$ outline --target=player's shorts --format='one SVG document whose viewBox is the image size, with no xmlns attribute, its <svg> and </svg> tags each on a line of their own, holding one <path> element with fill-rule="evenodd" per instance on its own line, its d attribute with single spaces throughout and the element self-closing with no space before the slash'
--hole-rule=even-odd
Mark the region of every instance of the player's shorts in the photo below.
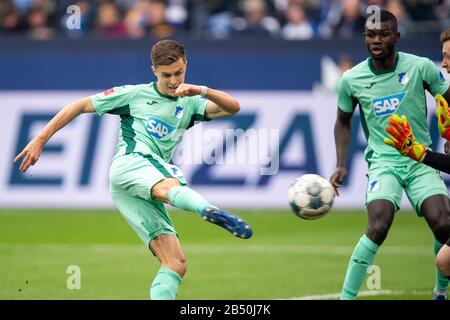
<svg viewBox="0 0 450 320">
<path fill-rule="evenodd" d="M 170 234 L 178 236 L 166 209 L 163 202 L 151 199 L 151 190 L 154 185 L 165 178 L 177 178 L 182 186 L 187 184 L 181 171 L 176 166 L 166 163 L 159 159 L 150 155 L 145 155 L 137 153 L 130 153 L 130 154 L 119 156 L 114 158 L 111 164 L 110 171 L 110 191 L 114 202 L 125 219 L 132 227 L 144 243 L 148 246 L 151 240 L 162 234 Z"/>
<path fill-rule="evenodd" d="M 425 199 L 435 195 L 443 195 L 449 197 L 447 188 L 440 174 L 440 172 L 426 165 L 417 162 L 408 165 L 399 167 L 389 166 L 371 166 L 368 175 L 368 185 L 366 193 L 366 207 L 371 201 L 383 199 L 391 201 L 394 204 L 396 212 L 400 207 L 401 199 L 404 190 L 412 206 L 415 210 L 418 216 L 422 216 L 420 208 Z"/>
</svg>

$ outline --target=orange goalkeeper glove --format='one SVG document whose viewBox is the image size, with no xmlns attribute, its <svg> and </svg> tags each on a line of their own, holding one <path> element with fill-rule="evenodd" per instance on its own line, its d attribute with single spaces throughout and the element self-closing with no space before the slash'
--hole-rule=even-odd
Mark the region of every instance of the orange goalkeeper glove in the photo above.
<svg viewBox="0 0 450 320">
<path fill-rule="evenodd" d="M 444 97 L 439 94 L 435 95 L 435 99 L 437 107 L 436 112 L 438 120 L 438 124 L 440 135 L 448 141 L 450 141 L 450 113 L 448 108 L 448 104 Z"/>
<path fill-rule="evenodd" d="M 389 124 L 386 128 L 387 133 L 393 137 L 391 138 L 385 138 L 383 142 L 397 149 L 402 156 L 407 156 L 421 163 L 425 157 L 426 152 L 427 148 L 419 143 L 415 142 L 413 134 L 409 124 L 407 121 L 406 116 L 403 115 L 401 118 L 395 113 L 389 120 Z"/>
</svg>

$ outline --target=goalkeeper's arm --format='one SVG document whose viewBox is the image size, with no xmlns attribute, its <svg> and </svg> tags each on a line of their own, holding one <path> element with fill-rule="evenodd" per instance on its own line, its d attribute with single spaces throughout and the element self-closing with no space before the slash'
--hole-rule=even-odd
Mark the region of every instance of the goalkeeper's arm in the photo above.
<svg viewBox="0 0 450 320">
<path fill-rule="evenodd" d="M 446 155 L 448 154 L 434 152 L 430 150 L 427 150 L 424 158 L 423 161 L 424 164 L 429 166 L 437 170 L 450 174 L 450 155 Z"/>
</svg>

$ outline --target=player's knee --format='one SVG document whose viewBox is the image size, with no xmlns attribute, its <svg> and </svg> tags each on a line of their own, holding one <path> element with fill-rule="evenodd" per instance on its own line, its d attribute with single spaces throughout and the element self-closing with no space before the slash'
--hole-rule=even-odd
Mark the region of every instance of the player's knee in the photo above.
<svg viewBox="0 0 450 320">
<path fill-rule="evenodd" d="M 379 245 L 383 243 L 387 236 L 390 227 L 385 224 L 378 222 L 376 223 L 370 224 L 367 231 L 367 237 L 374 242 Z"/>
<path fill-rule="evenodd" d="M 447 277 L 450 277 L 450 257 L 448 254 L 446 255 L 439 253 L 436 258 L 436 265 L 441 272 Z"/>
<path fill-rule="evenodd" d="M 435 237 L 439 242 L 444 243 L 448 238 L 448 234 L 450 234 L 450 221 L 448 218 L 445 218 L 434 221 L 431 225 L 431 228 L 433 232 Z"/>
<path fill-rule="evenodd" d="M 180 186 L 180 184 L 178 180 L 174 178 L 169 178 L 167 179 L 161 180 L 161 181 L 154 185 L 151 191 L 151 195 L 153 199 L 159 200 L 161 201 L 168 202 L 168 193 L 171 188 L 178 186 Z"/>
<path fill-rule="evenodd" d="M 184 276 L 187 270 L 187 264 L 185 258 L 173 258 L 175 259 L 170 259 L 172 260 L 168 262 L 166 267 L 180 275 L 182 277 Z"/>
<path fill-rule="evenodd" d="M 379 245 L 383 243 L 386 238 L 392 223 L 394 213 L 395 209 L 391 201 L 385 200 L 380 201 L 373 202 L 368 206 L 369 216 L 369 220 L 367 232 L 367 237 L 374 242 Z"/>
</svg>

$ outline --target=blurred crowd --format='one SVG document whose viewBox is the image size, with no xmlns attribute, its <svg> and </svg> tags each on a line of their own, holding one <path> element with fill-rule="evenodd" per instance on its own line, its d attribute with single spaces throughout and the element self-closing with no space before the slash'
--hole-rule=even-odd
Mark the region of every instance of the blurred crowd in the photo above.
<svg viewBox="0 0 450 320">
<path fill-rule="evenodd" d="M 377 5 L 390 11 L 397 17 L 402 35 L 411 37 L 417 34 L 435 33 L 450 24 L 450 0 L 90 0 L 0 0 L 0 35 L 14 35 L 42 40 L 47 40 L 59 36 L 78 38 L 91 36 L 103 38 L 135 38 L 152 37 L 157 39 L 181 35 L 197 39 L 223 39 L 239 37 L 261 37 L 297 40 L 340 38 L 347 39 L 362 35 L 367 6 Z"/>
</svg>

